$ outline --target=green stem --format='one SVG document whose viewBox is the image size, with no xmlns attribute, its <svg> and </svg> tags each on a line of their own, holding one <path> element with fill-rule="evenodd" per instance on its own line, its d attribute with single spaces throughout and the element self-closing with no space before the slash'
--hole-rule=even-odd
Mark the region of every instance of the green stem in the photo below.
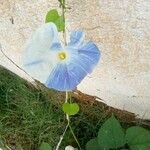
<svg viewBox="0 0 150 150">
<path fill-rule="evenodd" d="M 62 13 L 63 20 L 65 23 L 65 13 L 66 8 L 65 4 L 66 6 L 65 0 L 63 0 L 61 1 Z M 64 44 L 67 45 L 66 34 L 66 32 L 65 27 L 63 31 Z"/>
<path fill-rule="evenodd" d="M 68 123 L 62 135 L 61 137 L 60 135 L 60 139 L 57 145 L 55 150 L 59 150 L 60 144 L 61 146 L 62 140 L 63 140 L 67 130 L 69 126 L 69 123 Z"/>
<path fill-rule="evenodd" d="M 74 133 L 72 128 L 70 124 L 70 120 L 69 115 L 66 114 L 66 118 L 68 121 L 68 125 L 71 132 L 73 136 L 73 137 L 75 140 L 79 148 L 79 150 L 82 150 L 78 140 Z M 66 98 L 65 102 L 68 102 L 68 97 L 70 100 L 71 102 L 71 94 L 69 98 L 69 94 L 66 90 Z"/>
<path fill-rule="evenodd" d="M 77 144 L 80 150 L 82 150 L 80 145 L 74 133 L 70 124 L 70 119 L 68 114 L 66 114 L 66 119 L 68 122 L 67 126 L 68 126 Z M 66 4 L 66 0 L 60 0 L 60 4 L 62 8 L 62 14 L 63 20 L 65 23 L 65 16 Z M 63 34 L 64 44 L 67 45 L 66 34 L 66 30 L 64 27 Z M 70 102 L 71 102 L 71 97 L 69 97 L 69 94 L 66 90 L 66 94 L 65 103 L 67 103 L 69 98 Z"/>
<path fill-rule="evenodd" d="M 69 128 L 77 144 L 80 150 L 82 150 L 78 140 L 74 133 L 72 128 L 69 122 Z"/>
<path fill-rule="evenodd" d="M 72 103 L 72 99 L 71 96 L 72 98 L 72 93 L 70 91 L 69 98 L 69 102 Z"/>
<path fill-rule="evenodd" d="M 69 126 L 70 121 L 69 117 L 70 116 L 66 114 L 66 118 L 68 122 L 64 131 L 62 135 L 61 137 L 60 135 L 60 138 L 55 150 L 59 150 L 61 144 L 63 140 L 67 130 Z M 65 103 L 69 102 L 68 101 L 68 92 L 66 91 Z"/>
<path fill-rule="evenodd" d="M 65 103 L 67 103 L 68 102 L 69 94 L 66 90 L 66 92 Z"/>
</svg>

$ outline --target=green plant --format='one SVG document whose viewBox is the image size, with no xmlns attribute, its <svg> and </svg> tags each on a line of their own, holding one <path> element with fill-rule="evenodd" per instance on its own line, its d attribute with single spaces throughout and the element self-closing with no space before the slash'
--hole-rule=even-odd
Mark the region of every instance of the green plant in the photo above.
<svg viewBox="0 0 150 150">
<path fill-rule="evenodd" d="M 39 148 L 39 150 L 52 150 L 51 146 L 47 143 L 46 142 L 42 142 Z"/>
<path fill-rule="evenodd" d="M 49 124 L 52 128 L 52 123 L 47 121 L 52 120 L 53 122 L 57 122 L 59 120 L 55 120 L 54 111 L 52 107 L 49 103 L 41 101 L 39 97 L 40 93 L 35 96 L 32 92 L 30 96 L 37 101 L 33 104 L 30 98 L 27 103 L 25 100 L 25 105 L 20 105 L 20 99 L 22 98 L 22 94 L 19 98 L 18 104 L 14 101 L 9 102 L 9 94 L 16 90 L 9 87 L 6 92 L 6 102 L 5 104 L 10 114 L 8 114 L 14 116 L 11 118 L 18 121 L 15 122 L 18 126 L 14 132 L 11 128 L 11 134 L 15 137 L 24 134 L 20 125 L 27 125 L 27 121 L 31 122 L 31 124 L 36 124 L 36 130 L 30 134 L 35 138 L 34 144 L 36 142 L 36 149 L 38 145 L 39 150 L 51 150 L 52 148 L 48 143 L 42 142 L 44 138 L 49 140 L 50 144 L 54 143 L 56 144 L 46 131 L 50 130 Z M 110 149 L 114 149 L 123 148 L 126 143 L 129 146 L 131 150 L 141 149 L 144 150 L 149 150 L 149 132 L 144 129 L 139 127 L 129 128 L 125 134 L 119 122 L 113 116 L 105 122 L 99 130 L 98 137 L 89 141 L 86 146 L 87 150 Z M 60 144 L 62 144 L 63 140 L 68 128 L 69 128 L 72 135 L 77 145 L 80 150 L 82 149 L 75 135 L 71 125 L 70 116 L 78 114 L 79 108 L 78 103 L 72 103 L 72 100 L 68 96 L 68 90 L 66 87 L 66 97 L 65 102 L 63 105 L 63 110 L 66 116 L 67 125 L 66 126 L 62 136 L 60 136 L 60 139 L 56 146 L 56 150 L 60 149 Z M 47 13 L 45 23 L 52 22 L 56 25 L 59 32 L 63 31 L 64 39 L 64 43 L 66 46 L 65 29 L 65 13 L 66 9 L 65 0 L 59 0 L 62 11 L 61 16 L 56 9 L 51 10 Z M 90 55 L 87 55 L 87 58 L 83 58 L 87 61 L 87 66 L 84 66 L 83 62 L 79 65 L 77 60 L 76 64 L 78 68 L 76 73 L 74 68 L 74 71 L 73 75 L 80 72 L 82 74 L 75 75 L 75 77 L 79 76 L 79 78 L 75 78 L 75 83 L 79 83 L 87 73 L 87 68 L 91 72 L 90 64 L 88 59 Z M 71 40 L 72 44 L 79 42 L 82 42 L 78 39 L 84 36 L 79 32 L 73 32 L 75 33 Z M 58 54 L 60 60 L 62 61 L 66 58 L 66 54 L 64 51 Z M 100 53 L 96 53 L 95 58 L 90 57 L 94 63 L 92 64 L 96 65 Z M 16 142 L 16 146 L 15 149 L 21 150 L 22 148 L 20 144 Z M 92 53 L 91 49 L 88 49 L 89 47 L 91 48 L 91 43 L 87 43 L 90 44 L 86 48 L 86 52 L 87 54 L 87 49 Z M 53 45 L 53 48 L 60 48 L 57 42 Z M 15 117 L 16 110 L 22 113 L 22 114 Z M 31 130 L 35 127 L 29 126 L 25 131 Z M 29 65 L 38 63 L 42 60 L 33 62 Z M 56 81 L 60 75 L 56 74 Z M 64 80 L 64 86 L 68 80 Z M 45 103 L 47 103 L 47 111 L 45 111 L 46 106 Z M 80 52 L 85 50 L 85 46 Z M 136 135 L 135 133 L 136 129 L 138 131 Z M 22 93 L 26 95 L 24 90 Z M 48 115 L 53 112 L 53 115 Z M 53 134 L 52 129 L 50 134 Z M 93 43 L 92 46 L 96 46 Z M 97 47 L 93 47 L 97 50 Z M 72 88 L 68 89 L 72 91 Z M 71 69 L 76 67 L 73 66 Z M 18 131 L 19 129 L 19 133 L 17 136 Z M 68 102 L 69 98 L 71 100 Z M 59 116 L 59 111 L 57 115 Z M 4 132 L 2 128 L 1 131 Z M 136 136 L 135 140 L 133 138 Z M 39 101 L 39 104 L 36 103 Z M 7 122 L 10 124 L 10 121 Z M 53 25 L 50 27 L 54 27 Z M 74 36 L 78 33 L 78 35 Z M 68 69 L 66 72 L 68 73 Z M 64 117 L 60 117 L 61 119 Z M 54 138 L 56 137 L 51 136 Z M 4 118 L 2 119 L 8 119 Z M 15 124 L 12 125 L 15 126 Z M 135 134 L 135 136 L 132 135 Z M 71 74 L 66 74 L 69 75 Z M 62 79 L 64 78 L 59 78 Z"/>
<path fill-rule="evenodd" d="M 20 144 L 23 150 L 33 150 L 38 149 L 42 142 L 46 142 L 50 144 L 53 149 L 59 140 L 60 136 L 65 128 L 66 123 L 64 115 L 62 110 L 62 106 L 65 97 L 65 93 L 57 92 L 52 90 L 48 90 L 39 83 L 38 82 L 39 89 L 36 88 L 29 83 L 22 79 L 18 76 L 0 66 L 0 137 L 0 146 L 1 148 L 7 145 L 12 149 L 15 148 L 21 150 Z M 79 101 L 76 99 L 72 99 L 73 103 L 77 102 L 80 106 L 80 112 L 75 116 L 71 117 L 71 125 L 83 149 L 87 141 L 91 138 L 95 137 L 99 127 L 110 114 L 106 114 L 106 109 L 99 103 L 95 101 L 93 106 L 89 105 L 83 101 Z M 68 130 L 60 147 L 60 150 L 64 150 L 66 145 L 71 145 L 74 147 L 78 147 L 72 135 Z"/>
<path fill-rule="evenodd" d="M 30 41 L 33 45 L 27 46 L 26 52 L 24 55 L 26 56 L 25 59 L 24 69 L 28 72 L 28 71 L 37 79 L 46 85 L 48 88 L 52 88 L 59 91 L 65 91 L 66 95 L 65 102 L 62 107 L 66 117 L 67 124 L 65 129 L 56 147 L 56 150 L 59 150 L 61 144 L 63 140 L 66 133 L 67 129 L 69 129 L 80 150 L 82 149 L 76 136 L 75 135 L 71 125 L 70 116 L 76 115 L 79 110 L 79 105 L 76 103 L 72 103 L 71 96 L 69 98 L 69 95 L 77 86 L 83 79 L 87 74 L 91 72 L 98 62 L 100 58 L 100 52 L 98 47 L 92 42 L 84 42 L 84 33 L 81 31 L 75 31 L 71 32 L 69 41 L 66 40 L 65 13 L 67 8 L 66 5 L 66 0 L 58 0 L 62 11 L 61 16 L 55 8 L 51 10 L 47 13 L 45 21 L 47 24 L 38 29 L 35 34 L 33 34 L 34 39 L 39 39 L 36 45 L 43 41 L 48 40 L 47 43 L 51 44 L 51 47 L 48 46 L 48 55 L 46 52 L 47 50 L 47 46 L 43 47 L 44 43 L 41 43 L 42 49 L 45 51 L 39 55 L 36 56 L 35 59 L 31 60 L 28 59 L 28 50 L 33 57 L 34 50 L 37 50 L 34 45 L 35 41 Z M 42 55 L 42 61 L 44 57 L 46 62 L 48 59 L 48 62 L 44 64 L 48 71 L 50 69 L 47 65 L 52 61 L 53 66 L 52 73 L 48 72 L 48 77 L 44 75 L 47 79 L 43 81 L 43 79 L 37 77 L 43 76 L 43 71 L 39 72 L 42 75 L 36 75 L 31 73 L 30 66 L 32 64 L 34 69 L 36 64 L 42 63 L 41 59 L 41 55 Z M 62 47 L 60 40 L 59 42 L 58 34 L 56 30 L 60 32 L 63 31 L 63 38 L 64 42 Z M 49 51 L 53 51 L 53 53 L 50 57 Z M 40 37 L 45 37 L 44 40 Z M 46 57 L 43 56 L 45 52 Z M 55 59 L 51 59 L 52 56 Z M 39 70 L 41 67 L 39 65 Z"/>
<path fill-rule="evenodd" d="M 48 22 L 52 22 L 56 25 L 59 32 L 64 31 L 65 27 L 65 22 L 63 18 L 64 17 L 59 15 L 57 10 L 56 9 L 52 9 L 54 10 L 51 10 L 47 13 L 45 22 L 48 23 Z"/>
<path fill-rule="evenodd" d="M 99 130 L 98 135 L 98 137 L 90 140 L 86 145 L 86 150 L 105 150 L 114 149 L 129 148 L 132 150 L 150 150 L 150 131 L 138 126 L 134 126 L 127 129 L 125 134 L 125 131 L 121 126 L 118 120 L 113 116 L 112 116 L 103 124 Z"/>
</svg>

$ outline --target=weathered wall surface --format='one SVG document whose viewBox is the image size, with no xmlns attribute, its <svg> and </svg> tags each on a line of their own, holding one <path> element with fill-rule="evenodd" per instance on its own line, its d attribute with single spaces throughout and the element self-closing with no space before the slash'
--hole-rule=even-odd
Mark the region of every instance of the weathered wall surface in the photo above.
<svg viewBox="0 0 150 150">
<path fill-rule="evenodd" d="M 87 38 L 96 42 L 101 49 L 102 55 L 101 60 L 96 70 L 81 83 L 78 88 L 83 92 L 88 94 L 95 95 L 103 99 L 105 103 L 112 106 L 130 111 L 135 113 L 142 117 L 150 119 L 150 61 L 150 1 L 148 0 L 75 0 L 68 0 L 71 10 L 68 11 L 67 16 L 68 31 L 76 29 L 82 29 L 86 32 Z M 57 0 L 33 0 L 31 3 L 31 0 L 0 0 L 0 42 L 3 49 L 7 54 L 11 58 L 18 64 L 21 62 L 20 55 L 26 40 L 33 31 L 44 22 L 45 15 L 48 9 L 58 5 Z M 22 76 L 26 75 L 17 69 L 0 53 L 0 63 Z"/>
</svg>

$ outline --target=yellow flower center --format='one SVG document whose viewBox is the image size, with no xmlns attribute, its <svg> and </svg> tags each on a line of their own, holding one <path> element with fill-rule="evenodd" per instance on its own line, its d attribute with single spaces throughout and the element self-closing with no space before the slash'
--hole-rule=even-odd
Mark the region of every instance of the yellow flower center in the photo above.
<svg viewBox="0 0 150 150">
<path fill-rule="evenodd" d="M 60 52 L 58 55 L 58 56 L 60 60 L 64 60 L 66 57 L 66 53 L 64 52 Z"/>
</svg>

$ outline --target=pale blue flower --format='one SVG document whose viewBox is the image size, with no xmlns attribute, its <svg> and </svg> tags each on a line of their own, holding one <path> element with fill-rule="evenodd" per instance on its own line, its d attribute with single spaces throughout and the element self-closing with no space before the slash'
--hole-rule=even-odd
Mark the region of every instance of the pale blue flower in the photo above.
<svg viewBox="0 0 150 150">
<path fill-rule="evenodd" d="M 88 73 L 90 73 L 98 62 L 100 57 L 100 52 L 98 48 L 93 42 L 89 42 L 85 43 L 84 38 L 84 33 L 81 31 L 76 31 L 71 33 L 70 38 L 70 42 L 66 45 L 68 46 L 62 46 L 58 37 L 58 32 L 56 26 L 52 23 L 47 23 L 40 27 L 32 36 L 27 43 L 26 47 L 23 54 L 23 68 L 34 78 L 45 84 L 48 88 L 52 88 L 61 91 L 69 91 L 74 90 L 77 86 Z"/>
</svg>

